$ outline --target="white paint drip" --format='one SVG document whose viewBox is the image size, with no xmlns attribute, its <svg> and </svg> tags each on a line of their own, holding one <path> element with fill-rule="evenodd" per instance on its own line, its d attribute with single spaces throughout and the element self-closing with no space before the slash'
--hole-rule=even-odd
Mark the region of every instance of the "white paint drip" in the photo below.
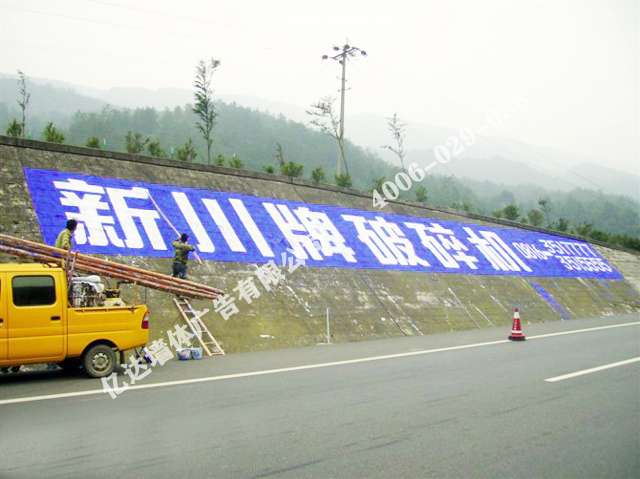
<svg viewBox="0 0 640 479">
<path fill-rule="evenodd" d="M 478 307 L 473 304 L 472 305 L 485 320 L 492 326 L 496 325 L 481 311 Z"/>
</svg>

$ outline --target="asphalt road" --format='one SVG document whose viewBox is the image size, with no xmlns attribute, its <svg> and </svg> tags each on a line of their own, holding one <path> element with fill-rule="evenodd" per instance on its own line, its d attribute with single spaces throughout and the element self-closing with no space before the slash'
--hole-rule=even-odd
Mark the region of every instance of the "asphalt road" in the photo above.
<svg viewBox="0 0 640 479">
<path fill-rule="evenodd" d="M 98 391 L 100 382 L 54 372 L 0 376 L 0 478 L 109 477 L 320 478 L 431 477 L 640 477 L 640 361 L 554 382 L 544 379 L 640 357 L 640 326 L 637 317 L 609 317 L 595 320 L 546 323 L 527 327 L 528 341 L 520 343 L 503 342 L 507 332 L 499 328 L 450 334 L 235 355 L 189 363 L 172 362 L 158 368 L 142 383 L 148 388 L 126 391 L 115 400 Z M 626 323 L 627 326 L 543 337 L 537 336 Z M 303 365 L 312 367 L 288 370 Z"/>
</svg>

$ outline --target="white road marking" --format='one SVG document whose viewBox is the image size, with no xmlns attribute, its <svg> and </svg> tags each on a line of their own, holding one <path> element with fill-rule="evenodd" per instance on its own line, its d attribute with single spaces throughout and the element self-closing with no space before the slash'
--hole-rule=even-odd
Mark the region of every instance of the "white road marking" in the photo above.
<svg viewBox="0 0 640 479">
<path fill-rule="evenodd" d="M 157 388 L 217 381 L 224 380 L 267 375 L 288 372 L 323 368 L 407 357 L 430 354 L 441 352 L 461 350 L 501 344 L 510 343 L 508 339 L 468 344 L 456 346 L 384 355 L 298 366 L 216 376 L 212 376 L 129 386 L 127 391 Z M 23 403 L 47 400 L 105 394 L 104 389 L 95 389 L 91 390 L 81 391 L 0 400 L 0 405 Z M 554 333 L 545 334 L 534 336 L 529 336 L 528 339 L 538 339 L 614 328 L 640 325 L 640 321 Z"/>
<path fill-rule="evenodd" d="M 634 358 L 604 365 L 575 372 L 563 375 L 545 379 L 545 381 L 551 383 L 573 378 L 592 373 L 633 363 L 640 362 L 640 356 Z"/>
<path fill-rule="evenodd" d="M 527 336 L 527 339 L 539 339 L 549 337 L 559 336 L 584 332 L 589 332 L 608 329 L 638 325 L 640 325 L 640 321 L 634 321 L 636 322 L 623 323 L 612 325 L 581 329 L 562 332 L 544 334 L 532 336 Z"/>
</svg>

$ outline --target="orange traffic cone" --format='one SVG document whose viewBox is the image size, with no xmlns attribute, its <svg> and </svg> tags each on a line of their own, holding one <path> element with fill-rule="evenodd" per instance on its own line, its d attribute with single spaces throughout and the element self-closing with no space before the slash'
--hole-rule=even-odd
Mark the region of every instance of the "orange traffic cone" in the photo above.
<svg viewBox="0 0 640 479">
<path fill-rule="evenodd" d="M 519 312 L 519 308 L 514 308 L 512 328 L 511 335 L 507 338 L 513 341 L 524 341 L 526 338 L 523 332 L 522 332 Z"/>
</svg>

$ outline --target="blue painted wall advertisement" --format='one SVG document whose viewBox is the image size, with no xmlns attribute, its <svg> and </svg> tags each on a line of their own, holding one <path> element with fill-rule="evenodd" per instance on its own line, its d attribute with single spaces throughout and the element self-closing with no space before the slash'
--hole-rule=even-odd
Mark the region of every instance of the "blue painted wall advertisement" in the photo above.
<svg viewBox="0 0 640 479">
<path fill-rule="evenodd" d="M 170 257 L 174 254 L 170 243 L 177 237 L 175 230 L 188 233 L 201 258 L 206 260 L 253 263 L 264 263 L 291 254 L 310 267 L 329 267 L 488 275 L 622 279 L 621 275 L 588 243 L 552 235 L 512 228 L 481 225 L 352 209 L 331 205 L 313 204 L 210 190 L 140 182 L 57 171 L 25 168 L 24 172 L 44 241 L 52 245 L 67 219 L 76 219 L 79 223 L 75 236 L 75 249 L 84 253 L 133 256 Z"/>
</svg>

